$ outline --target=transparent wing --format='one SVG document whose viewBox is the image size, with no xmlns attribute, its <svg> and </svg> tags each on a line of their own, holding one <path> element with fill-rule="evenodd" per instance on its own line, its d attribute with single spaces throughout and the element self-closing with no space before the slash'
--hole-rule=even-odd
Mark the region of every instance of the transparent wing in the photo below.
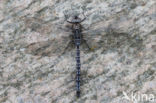
<svg viewBox="0 0 156 103">
<path fill-rule="evenodd" d="M 30 28 L 35 31 L 45 35 L 48 34 L 52 34 L 50 38 L 50 40 L 46 41 L 41 41 L 34 43 L 29 44 L 27 47 L 27 52 L 32 54 L 35 55 L 49 55 L 47 56 L 55 55 L 59 55 L 63 52 L 64 52 L 68 45 L 71 39 L 70 37 L 69 39 L 69 35 L 71 35 L 71 24 L 65 23 L 67 22 L 63 22 L 61 23 L 56 21 L 55 23 L 50 21 L 46 21 L 36 18 L 27 18 L 25 21 L 27 25 L 25 25 L 29 28 Z M 86 27 L 88 26 L 84 26 L 82 25 L 85 29 L 82 33 L 83 35 L 83 39 L 84 39 L 82 44 L 84 44 L 90 48 L 92 50 L 98 49 L 101 45 L 101 42 L 103 42 L 103 35 L 107 32 L 109 23 L 105 23 L 101 21 L 93 24 L 86 29 Z M 54 36 L 57 37 L 58 38 L 53 38 Z M 54 35 L 53 34 L 58 34 L 56 35 L 58 36 Z"/>
<path fill-rule="evenodd" d="M 61 33 L 62 32 L 66 33 L 66 34 L 71 32 L 71 24 L 68 24 L 64 22 L 55 22 L 51 20 L 47 21 L 45 21 L 41 19 L 33 17 L 23 17 L 22 20 L 24 21 L 25 27 L 31 29 L 33 31 L 43 34 L 49 34 L 53 32 L 57 33 Z"/>
<path fill-rule="evenodd" d="M 69 39 L 64 37 L 64 38 L 55 39 L 44 41 L 37 42 L 29 44 L 25 47 L 26 50 L 25 51 L 26 53 L 39 56 L 57 56 L 62 55 L 65 51 L 67 47 L 70 42 L 70 41 Z"/>
<path fill-rule="evenodd" d="M 28 43 L 26 47 L 24 48 L 26 49 L 25 52 L 33 55 L 42 56 L 51 56 L 58 55 L 56 56 L 63 54 L 68 47 L 71 40 L 70 34 L 57 25 L 53 23 L 49 23 L 37 18 L 25 18 L 24 20 L 26 28 L 32 29 L 31 30 L 39 33 L 39 36 L 42 35 L 41 37 L 37 37 L 37 38 L 41 38 L 35 42 L 31 43 Z M 42 36 L 48 39 L 49 40 L 42 40 Z"/>
<path fill-rule="evenodd" d="M 106 33 L 107 32 L 108 32 L 109 25 L 107 24 L 109 23 L 105 23 L 101 21 L 102 22 L 95 23 L 90 26 L 82 32 L 83 36 L 83 39 L 85 39 L 87 43 L 91 49 L 91 50 L 95 50 L 101 47 L 102 46 L 104 45 L 100 45 L 104 42 L 104 38 L 103 38 Z"/>
</svg>

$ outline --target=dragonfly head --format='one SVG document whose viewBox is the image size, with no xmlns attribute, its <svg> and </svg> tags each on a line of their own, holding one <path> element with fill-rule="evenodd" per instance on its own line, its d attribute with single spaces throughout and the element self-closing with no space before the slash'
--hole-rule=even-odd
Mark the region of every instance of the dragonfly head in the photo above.
<svg viewBox="0 0 156 103">
<path fill-rule="evenodd" d="M 79 18 L 76 14 L 74 17 L 74 19 L 78 19 Z"/>
</svg>

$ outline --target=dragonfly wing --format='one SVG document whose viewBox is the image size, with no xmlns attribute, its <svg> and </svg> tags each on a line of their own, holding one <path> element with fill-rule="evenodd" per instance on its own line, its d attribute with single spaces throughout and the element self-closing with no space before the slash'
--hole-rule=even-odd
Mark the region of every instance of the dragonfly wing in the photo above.
<svg viewBox="0 0 156 103">
<path fill-rule="evenodd" d="M 69 38 L 63 37 L 65 38 L 57 38 L 50 40 L 46 41 L 42 41 L 29 44 L 25 47 L 26 50 L 25 51 L 26 53 L 31 54 L 37 56 L 58 56 L 62 54 L 65 50 L 65 49 L 69 43 L 70 42 Z"/>
<path fill-rule="evenodd" d="M 88 30 L 84 30 L 82 33 L 83 35 L 83 39 L 85 39 L 87 43 L 93 51 L 94 50 L 95 50 L 101 47 L 102 46 L 101 43 L 102 45 L 104 41 L 104 37 L 103 39 L 104 35 L 106 35 L 107 34 L 110 26 L 110 22 L 112 21 L 107 22 L 101 21 L 102 22 L 98 22 L 93 24 L 89 27 L 88 26 Z"/>
<path fill-rule="evenodd" d="M 89 30 L 91 31 L 87 31 L 87 33 L 83 33 L 83 40 L 84 38 L 83 42 L 84 40 L 83 44 L 87 46 L 92 50 L 98 49 L 100 46 L 100 42 L 104 41 L 102 39 L 102 33 L 101 35 L 102 31 L 103 30 Z"/>
<path fill-rule="evenodd" d="M 55 25 L 58 30 L 61 30 L 67 33 L 71 33 L 72 31 L 72 25 L 70 24 L 66 24 L 68 23 L 62 24 L 56 23 Z"/>
<path fill-rule="evenodd" d="M 83 47 L 88 49 L 89 50 L 93 51 L 99 48 L 100 46 L 99 42 L 101 42 L 101 37 L 99 36 L 93 37 L 95 36 L 84 36 L 82 41 Z"/>
<path fill-rule="evenodd" d="M 32 30 L 32 32 L 37 32 L 39 35 L 35 38 L 39 38 L 36 42 L 30 43 L 27 44 L 26 49 L 26 53 L 28 53 L 34 55 L 42 56 L 46 56 L 61 55 L 62 54 L 69 43 L 70 41 L 70 33 L 66 31 L 69 29 L 65 28 L 64 29 L 64 24 L 55 23 L 51 21 L 45 21 L 41 19 L 33 17 L 25 17 L 23 18 L 22 18 L 25 24 L 26 28 L 28 28 Z M 42 36 L 43 37 L 46 38 L 47 41 L 43 40 Z M 34 35 L 31 36 L 34 37 Z M 31 41 L 30 39 L 29 41 Z"/>
<path fill-rule="evenodd" d="M 71 24 L 63 23 L 58 22 L 46 21 L 42 19 L 34 17 L 24 17 L 20 20 L 23 20 L 26 28 L 32 29 L 30 30 L 33 31 L 37 32 L 41 34 L 51 34 L 52 32 L 55 33 L 53 32 L 58 33 L 63 32 L 67 34 L 67 33 L 70 34 L 71 32 Z"/>
</svg>

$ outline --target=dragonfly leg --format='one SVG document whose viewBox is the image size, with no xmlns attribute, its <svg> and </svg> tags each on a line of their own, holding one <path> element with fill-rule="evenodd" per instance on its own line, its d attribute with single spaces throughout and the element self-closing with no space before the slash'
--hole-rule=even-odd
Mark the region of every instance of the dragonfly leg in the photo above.
<svg viewBox="0 0 156 103">
<path fill-rule="evenodd" d="M 66 53 L 65 52 L 71 48 L 74 48 L 74 44 L 73 41 L 70 41 L 66 47 L 65 48 L 62 54 L 62 55 Z"/>
<path fill-rule="evenodd" d="M 82 44 L 86 45 L 89 51 L 93 50 L 91 48 L 85 39 L 82 39 Z"/>
</svg>

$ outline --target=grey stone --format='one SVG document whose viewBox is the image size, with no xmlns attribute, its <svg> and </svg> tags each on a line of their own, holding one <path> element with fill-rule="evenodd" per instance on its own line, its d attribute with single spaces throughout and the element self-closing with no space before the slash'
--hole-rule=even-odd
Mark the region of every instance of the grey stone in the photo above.
<svg viewBox="0 0 156 103">
<path fill-rule="evenodd" d="M 156 98 L 156 50 L 156 0 L 80 0 L 78 1 L 68 0 L 2 0 L 0 2 L 0 103 L 130 103 L 135 101 L 123 99 L 123 92 L 127 93 L 128 95 L 134 93 L 153 94 Z M 92 50 L 88 50 L 85 45 L 81 45 L 81 85 L 81 97 L 77 100 L 75 93 L 76 93 L 75 80 L 76 71 L 75 64 L 75 49 L 72 45 L 64 51 L 70 40 L 71 31 L 69 28 L 70 25 L 65 21 L 64 13 L 68 14 L 69 20 L 73 15 L 78 14 L 81 18 L 83 10 L 87 18 L 82 24 L 85 29 L 83 32 L 84 37 Z M 138 101 L 141 102 L 150 102 L 148 101 Z"/>
</svg>

